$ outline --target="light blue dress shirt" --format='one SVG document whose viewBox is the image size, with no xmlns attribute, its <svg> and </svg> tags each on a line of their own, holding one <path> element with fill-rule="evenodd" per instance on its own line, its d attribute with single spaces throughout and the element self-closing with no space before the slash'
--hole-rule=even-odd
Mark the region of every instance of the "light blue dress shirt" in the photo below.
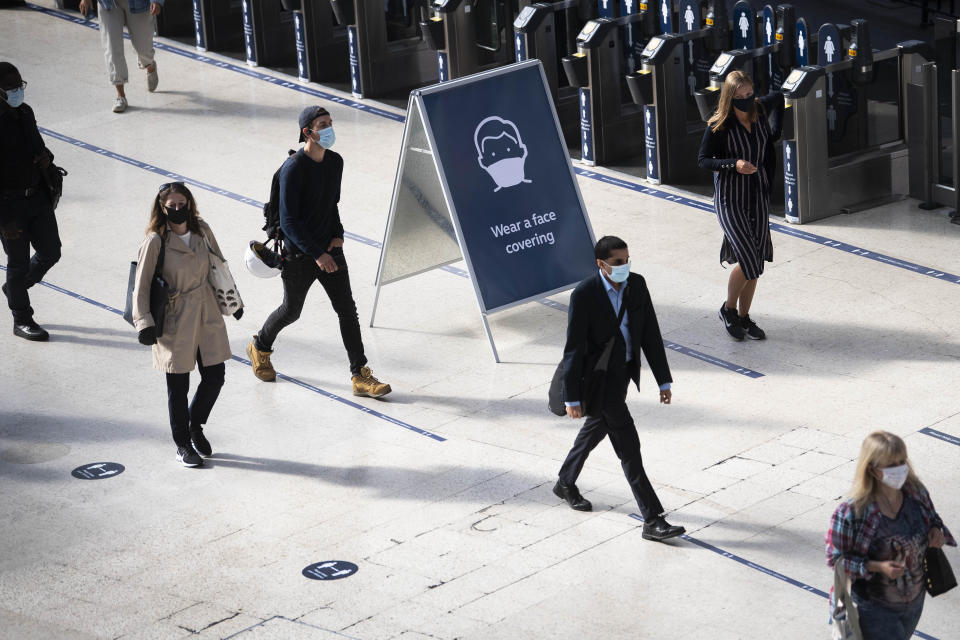
<svg viewBox="0 0 960 640">
<path fill-rule="evenodd" d="M 608 280 L 604 271 L 600 269 L 601 280 L 603 284 L 615 314 L 619 315 L 626 287 L 622 286 L 618 289 Z M 620 330 L 625 342 L 626 348 L 626 361 L 629 362 L 633 359 L 632 343 L 628 323 L 628 312 L 625 311 L 620 326 Z M 671 383 L 664 383 L 658 387 L 662 391 L 671 390 Z M 565 406 L 579 406 L 581 402 L 566 402 Z"/>
</svg>

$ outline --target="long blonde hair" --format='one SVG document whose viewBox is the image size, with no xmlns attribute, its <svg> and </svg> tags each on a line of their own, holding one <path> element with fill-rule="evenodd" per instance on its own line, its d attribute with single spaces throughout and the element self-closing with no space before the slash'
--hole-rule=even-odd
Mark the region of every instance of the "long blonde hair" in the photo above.
<svg viewBox="0 0 960 640">
<path fill-rule="evenodd" d="M 863 513 L 867 506 L 875 500 L 881 485 L 880 481 L 873 475 L 872 471 L 893 465 L 901 460 L 905 460 L 909 470 L 908 478 L 905 484 L 919 489 L 923 486 L 914 472 L 907 455 L 906 445 L 901 437 L 885 431 L 877 431 L 868 435 L 863 442 L 850 496 L 853 501 L 855 513 L 859 515 Z"/>
<path fill-rule="evenodd" d="M 738 90 L 744 85 L 754 86 L 748 74 L 741 70 L 734 70 L 727 75 L 723 84 L 717 108 L 715 112 L 708 121 L 708 125 L 715 133 L 723 130 L 725 122 L 733 110 L 732 102 Z M 757 122 L 757 104 L 756 99 L 749 114 L 749 122 Z"/>
</svg>

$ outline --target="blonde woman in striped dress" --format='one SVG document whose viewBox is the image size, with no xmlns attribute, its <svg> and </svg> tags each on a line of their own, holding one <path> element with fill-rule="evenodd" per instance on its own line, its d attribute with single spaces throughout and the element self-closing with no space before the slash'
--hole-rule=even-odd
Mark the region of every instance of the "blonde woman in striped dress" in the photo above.
<svg viewBox="0 0 960 640">
<path fill-rule="evenodd" d="M 721 93 L 717 110 L 708 122 L 699 154 L 698 166 L 714 172 L 715 210 L 724 235 L 720 258 L 724 262 L 735 265 L 729 276 L 727 296 L 718 313 L 728 333 L 736 340 L 748 339 L 765 340 L 765 334 L 750 317 L 749 313 L 759 278 L 764 269 L 764 262 L 772 262 L 773 250 L 769 227 L 769 204 L 773 174 L 776 168 L 774 142 L 779 139 L 784 105 L 783 94 L 776 92 L 762 98 L 755 97 L 753 83 L 745 72 L 737 70 L 727 75 Z"/>
</svg>

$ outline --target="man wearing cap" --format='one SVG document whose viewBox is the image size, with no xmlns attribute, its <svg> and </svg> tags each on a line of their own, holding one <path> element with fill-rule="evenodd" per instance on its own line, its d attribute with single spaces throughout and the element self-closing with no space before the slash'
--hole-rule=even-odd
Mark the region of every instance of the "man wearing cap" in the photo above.
<svg viewBox="0 0 960 640">
<path fill-rule="evenodd" d="M 283 303 L 271 314 L 247 348 L 255 376 L 262 381 L 275 381 L 276 373 L 270 361 L 274 341 L 281 330 L 298 319 L 310 288 L 316 280 L 324 288 L 339 319 L 340 332 L 349 360 L 354 396 L 380 397 L 390 392 L 391 387 L 373 377 L 364 354 L 356 306 L 352 294 L 347 266 L 342 247 L 344 231 L 338 211 L 343 165 L 342 156 L 330 150 L 335 140 L 331 116 L 324 107 L 314 106 L 302 110 L 299 119 L 299 141 L 305 145 L 285 161 L 279 176 L 279 219 L 284 238 L 282 277 L 284 289 Z"/>
<path fill-rule="evenodd" d="M 2 291 L 13 316 L 13 334 L 30 341 L 47 341 L 50 335 L 34 321 L 28 289 L 42 280 L 47 271 L 61 258 L 61 242 L 52 202 L 44 186 L 42 172 L 49 167 L 54 156 L 46 147 L 38 129 L 33 110 L 24 101 L 25 83 L 14 64 L 4 61 L 0 65 L 0 240 L 7 257 L 7 266 Z M 31 244 L 36 252 L 30 257 Z"/>
</svg>

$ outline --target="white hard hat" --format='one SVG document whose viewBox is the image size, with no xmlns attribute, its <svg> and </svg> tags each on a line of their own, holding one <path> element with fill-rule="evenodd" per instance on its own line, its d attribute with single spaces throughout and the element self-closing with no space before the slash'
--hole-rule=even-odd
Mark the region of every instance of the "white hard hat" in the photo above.
<svg viewBox="0 0 960 640">
<path fill-rule="evenodd" d="M 248 269 L 254 276 L 262 278 L 269 278 L 277 276 L 281 273 L 279 266 L 280 262 L 280 258 L 277 253 L 269 249 L 261 242 L 251 240 L 245 252 L 244 261 Z"/>
</svg>

